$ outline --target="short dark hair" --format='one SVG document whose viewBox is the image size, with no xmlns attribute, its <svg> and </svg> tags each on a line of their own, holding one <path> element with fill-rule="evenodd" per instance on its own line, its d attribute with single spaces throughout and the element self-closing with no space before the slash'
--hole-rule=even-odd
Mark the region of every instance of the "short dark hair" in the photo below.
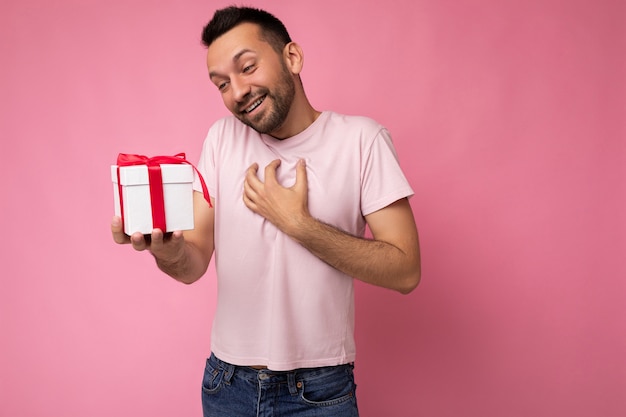
<svg viewBox="0 0 626 417">
<path fill-rule="evenodd" d="M 260 27 L 262 39 L 267 42 L 280 54 L 286 45 L 291 42 L 291 38 L 283 23 L 273 15 L 263 10 L 255 8 L 230 6 L 216 11 L 210 22 L 203 28 L 202 35 L 202 42 L 207 48 L 219 37 L 240 24 L 245 23 L 251 23 L 256 24 Z"/>
</svg>

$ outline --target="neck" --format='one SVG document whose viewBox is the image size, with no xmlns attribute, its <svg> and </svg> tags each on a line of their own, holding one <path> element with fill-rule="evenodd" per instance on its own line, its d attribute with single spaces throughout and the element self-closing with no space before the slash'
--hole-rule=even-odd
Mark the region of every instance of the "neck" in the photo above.
<svg viewBox="0 0 626 417">
<path fill-rule="evenodd" d="M 319 116 L 321 113 L 313 108 L 304 94 L 296 94 L 288 115 L 283 124 L 276 130 L 270 133 L 270 135 L 277 139 L 283 140 L 294 136 L 300 133 L 310 126 Z"/>
</svg>

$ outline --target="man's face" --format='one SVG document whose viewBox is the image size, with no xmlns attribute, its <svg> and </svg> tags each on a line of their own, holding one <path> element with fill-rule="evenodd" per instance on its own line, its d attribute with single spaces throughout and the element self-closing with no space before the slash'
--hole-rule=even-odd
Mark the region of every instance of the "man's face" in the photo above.
<svg viewBox="0 0 626 417">
<path fill-rule="evenodd" d="M 277 53 L 270 44 L 260 38 L 260 31 L 257 25 L 244 23 L 237 26 L 215 40 L 209 47 L 207 53 L 207 64 L 211 81 L 218 87 L 225 105 L 229 111 L 245 124 L 262 133 L 270 134 L 280 128 L 286 119 L 295 95 L 295 83 L 282 55 Z"/>
</svg>

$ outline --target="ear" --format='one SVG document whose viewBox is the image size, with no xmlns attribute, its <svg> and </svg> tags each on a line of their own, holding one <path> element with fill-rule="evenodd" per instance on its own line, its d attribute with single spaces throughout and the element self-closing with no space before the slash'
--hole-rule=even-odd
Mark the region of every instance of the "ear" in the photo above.
<svg viewBox="0 0 626 417">
<path fill-rule="evenodd" d="M 299 75 L 303 67 L 303 61 L 304 57 L 302 49 L 296 42 L 291 42 L 284 46 L 283 53 L 283 58 L 287 67 L 293 75 Z"/>
</svg>

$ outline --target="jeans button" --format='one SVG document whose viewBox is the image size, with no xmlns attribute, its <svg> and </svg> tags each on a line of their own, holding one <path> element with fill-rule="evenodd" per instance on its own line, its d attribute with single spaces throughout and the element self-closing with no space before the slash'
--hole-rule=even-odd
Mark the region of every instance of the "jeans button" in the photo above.
<svg viewBox="0 0 626 417">
<path fill-rule="evenodd" d="M 261 380 L 265 380 L 269 378 L 269 375 L 268 375 L 264 373 L 259 373 L 258 379 L 259 378 Z"/>
</svg>

